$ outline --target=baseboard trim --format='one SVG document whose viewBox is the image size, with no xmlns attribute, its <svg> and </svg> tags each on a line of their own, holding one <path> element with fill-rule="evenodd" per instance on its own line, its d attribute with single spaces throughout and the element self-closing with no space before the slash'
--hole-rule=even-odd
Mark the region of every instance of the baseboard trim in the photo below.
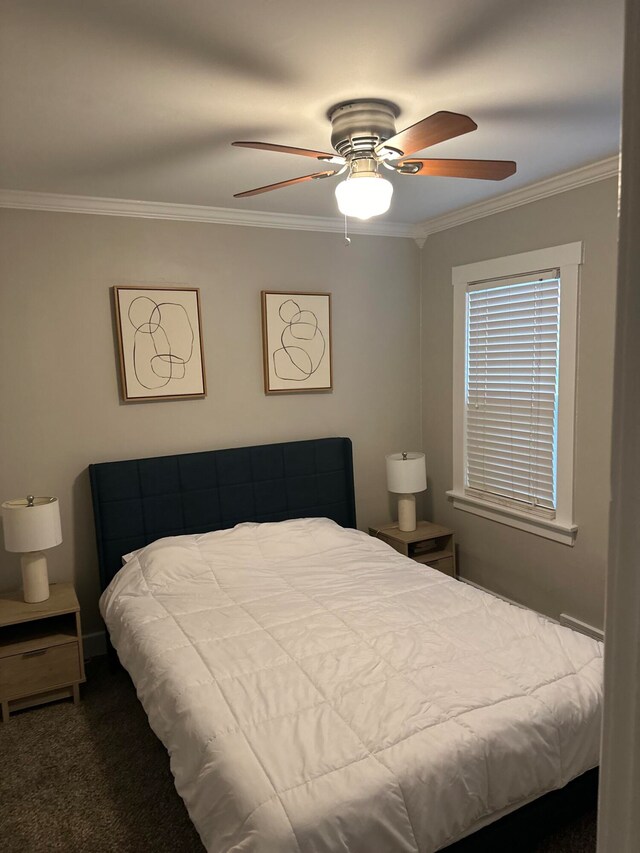
<svg viewBox="0 0 640 853">
<path fill-rule="evenodd" d="M 567 614 L 561 613 L 559 619 L 555 619 L 546 614 L 535 610 L 533 611 L 553 622 L 570 628 L 600 641 L 604 641 L 604 631 L 593 626 Z M 499 598 L 508 603 L 523 609 L 533 610 L 525 605 L 510 598 L 463 577 L 458 577 L 458 580 L 484 592 Z"/>
<path fill-rule="evenodd" d="M 107 646 L 106 631 L 99 631 L 83 635 L 83 649 L 85 661 L 86 660 L 93 657 L 102 656 L 107 654 Z"/>
<path fill-rule="evenodd" d="M 499 598 L 508 603 L 522 609 L 527 609 L 531 610 L 533 608 L 529 608 L 525 605 L 495 591 L 489 589 L 469 579 L 459 576 L 458 575 L 458 580 L 483 592 Z M 550 618 L 549 616 L 544 618 Z"/>
<path fill-rule="evenodd" d="M 600 641 L 604 641 L 604 631 L 567 614 L 561 612 L 560 616 L 559 623 L 592 637 L 593 638 Z"/>
</svg>

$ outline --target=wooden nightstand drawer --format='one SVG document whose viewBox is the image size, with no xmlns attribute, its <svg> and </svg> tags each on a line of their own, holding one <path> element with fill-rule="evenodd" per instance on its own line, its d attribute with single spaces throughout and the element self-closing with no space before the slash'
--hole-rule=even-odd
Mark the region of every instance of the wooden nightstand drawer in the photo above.
<svg viewBox="0 0 640 853">
<path fill-rule="evenodd" d="M 71 697 L 76 704 L 79 700 L 79 685 L 85 680 L 79 605 L 72 583 L 50 584 L 48 599 L 35 603 L 24 602 L 21 590 L 0 594 L 0 717 L 6 723 L 11 712 Z"/>
<path fill-rule="evenodd" d="M 40 649 L 6 657 L 0 659 L 0 691 L 2 699 L 12 699 L 46 691 L 61 686 L 80 681 L 83 677 L 80 670 L 79 649 L 77 641 L 66 644 Z"/>
</svg>

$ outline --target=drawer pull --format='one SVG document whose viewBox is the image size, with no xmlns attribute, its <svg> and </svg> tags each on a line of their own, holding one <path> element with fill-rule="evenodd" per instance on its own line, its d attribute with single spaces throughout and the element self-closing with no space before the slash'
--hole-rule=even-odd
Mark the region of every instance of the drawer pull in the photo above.
<svg viewBox="0 0 640 853">
<path fill-rule="evenodd" d="M 22 656 L 24 658 L 30 658 L 40 656 L 46 654 L 47 649 L 42 649 L 24 653 Z"/>
</svg>

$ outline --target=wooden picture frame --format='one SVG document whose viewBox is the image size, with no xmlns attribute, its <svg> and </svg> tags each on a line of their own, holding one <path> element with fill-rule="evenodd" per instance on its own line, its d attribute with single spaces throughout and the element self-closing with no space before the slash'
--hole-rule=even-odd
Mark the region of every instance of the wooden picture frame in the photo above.
<svg viewBox="0 0 640 853">
<path fill-rule="evenodd" d="M 206 394 L 206 381 L 201 323 L 200 293 L 198 288 L 139 286 L 112 287 L 118 350 L 121 395 L 123 402 L 133 402 L 205 398 Z"/>
<path fill-rule="evenodd" d="M 333 390 L 331 322 L 331 293 L 322 292 L 261 291 L 262 311 L 263 363 L 265 394 L 328 392 Z"/>
</svg>

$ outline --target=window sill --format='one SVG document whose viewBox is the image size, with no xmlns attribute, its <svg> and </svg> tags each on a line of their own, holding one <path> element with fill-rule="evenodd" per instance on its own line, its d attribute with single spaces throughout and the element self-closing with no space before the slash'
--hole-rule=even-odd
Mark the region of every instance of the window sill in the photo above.
<svg viewBox="0 0 640 853">
<path fill-rule="evenodd" d="M 512 508 L 491 503 L 455 490 L 449 490 L 446 495 L 452 500 L 454 508 L 477 515 L 484 518 L 538 535 L 570 546 L 574 545 L 577 532 L 577 525 L 564 524 L 555 519 L 551 520 L 539 517 L 525 512 L 521 512 Z"/>
</svg>

